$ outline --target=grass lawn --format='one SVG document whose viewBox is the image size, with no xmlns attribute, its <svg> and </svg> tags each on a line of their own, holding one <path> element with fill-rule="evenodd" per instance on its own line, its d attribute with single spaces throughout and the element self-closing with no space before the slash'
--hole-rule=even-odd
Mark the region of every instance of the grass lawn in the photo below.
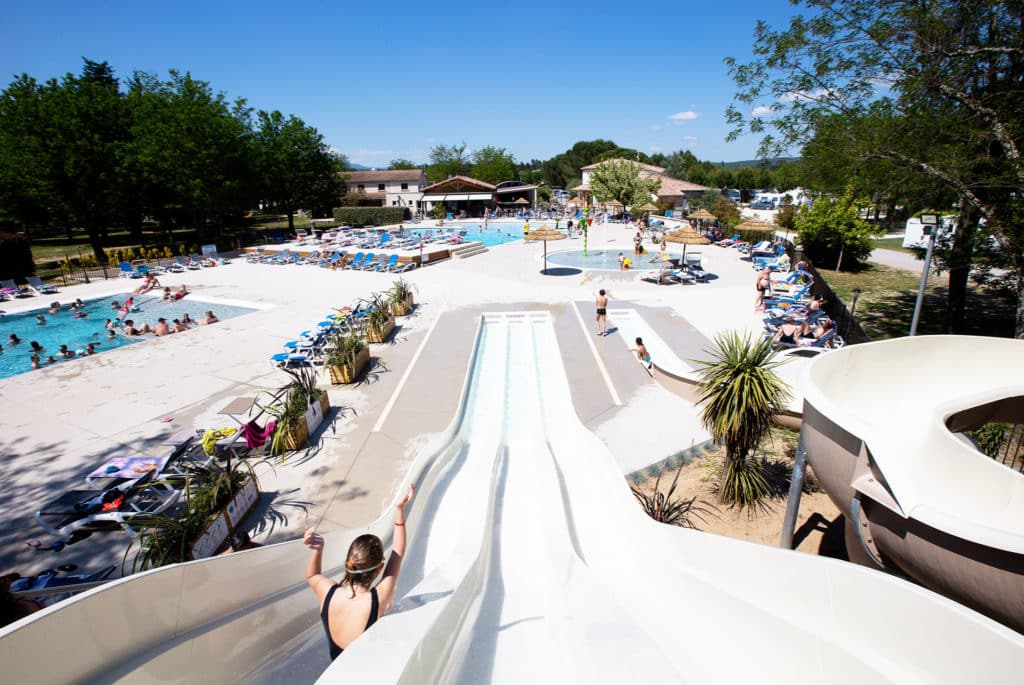
<svg viewBox="0 0 1024 685">
<path fill-rule="evenodd" d="M 855 314 L 867 334 L 874 339 L 903 336 L 908 334 L 919 282 L 919 275 L 870 262 L 864 269 L 855 272 L 818 269 L 820 274 L 848 307 L 852 301 L 852 290 L 858 287 L 861 291 Z M 969 283 L 965 333 L 1006 337 L 1013 337 L 1015 312 L 1014 304 L 1005 298 L 993 295 Z M 939 276 L 931 275 L 928 280 L 918 330 L 921 334 L 945 332 L 946 301 L 948 289 L 948 274 Z"/>
<path fill-rule="evenodd" d="M 903 238 L 898 237 L 896 238 L 891 238 L 879 239 L 872 241 L 875 247 L 911 254 L 917 254 L 915 250 L 902 247 Z"/>
</svg>

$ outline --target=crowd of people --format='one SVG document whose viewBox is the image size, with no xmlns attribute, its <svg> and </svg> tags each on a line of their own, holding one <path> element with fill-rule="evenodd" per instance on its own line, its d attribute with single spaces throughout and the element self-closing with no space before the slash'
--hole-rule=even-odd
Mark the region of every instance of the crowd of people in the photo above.
<svg viewBox="0 0 1024 685">
<path fill-rule="evenodd" d="M 127 317 L 130 313 L 141 312 L 141 307 L 136 303 L 133 295 L 150 291 L 161 286 L 153 275 L 123 302 L 116 300 L 111 302 L 110 308 L 115 314 L 114 318 L 105 319 L 102 330 L 92 333 L 90 337 L 97 338 L 104 334 L 108 340 L 114 340 L 120 335 L 131 337 L 150 335 L 158 337 L 186 331 L 196 326 L 218 323 L 219 319 L 212 310 L 207 310 L 199 320 L 193 319 L 186 311 L 181 318 L 173 318 L 170 323 L 165 317 L 159 317 L 154 324 L 136 321 Z M 31 368 L 35 370 L 67 360 L 94 355 L 103 342 L 94 341 L 76 346 L 70 343 L 61 344 L 54 354 L 47 354 L 46 348 L 35 339 L 29 343 Z M 84 319 L 88 317 L 85 304 L 80 297 L 65 308 L 57 301 L 50 303 L 46 314 L 36 315 L 36 325 L 45 326 L 51 322 L 46 316 L 54 317 L 64 313 L 71 313 L 75 319 Z M 183 284 L 176 291 L 164 286 L 162 302 L 174 302 L 188 295 L 187 287 Z M 0 343 L 0 354 L 4 353 L 5 346 L 8 352 L 21 345 L 23 340 L 16 334 L 10 333 L 5 345 Z"/>
</svg>

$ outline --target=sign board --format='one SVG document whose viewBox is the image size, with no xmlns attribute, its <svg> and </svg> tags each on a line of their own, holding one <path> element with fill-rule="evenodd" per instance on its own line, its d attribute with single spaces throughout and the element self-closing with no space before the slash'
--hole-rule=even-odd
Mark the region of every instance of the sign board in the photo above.
<svg viewBox="0 0 1024 685">
<path fill-rule="evenodd" d="M 255 479 L 250 478 L 242 487 L 229 504 L 226 510 L 227 517 L 233 528 L 237 527 L 253 507 L 258 497 L 258 490 Z"/>
<path fill-rule="evenodd" d="M 217 254 L 217 248 L 216 244 L 209 244 L 201 246 L 201 252 L 203 257 L 216 258 Z"/>
<path fill-rule="evenodd" d="M 196 540 L 192 547 L 192 559 L 198 559 L 207 558 L 213 555 L 223 544 L 227 540 L 230 529 L 230 525 L 224 511 L 220 513 L 208 527 L 201 537 Z"/>
<path fill-rule="evenodd" d="M 938 216 L 934 214 L 922 214 L 920 217 L 920 222 L 924 225 L 936 226 L 938 223 Z"/>
</svg>

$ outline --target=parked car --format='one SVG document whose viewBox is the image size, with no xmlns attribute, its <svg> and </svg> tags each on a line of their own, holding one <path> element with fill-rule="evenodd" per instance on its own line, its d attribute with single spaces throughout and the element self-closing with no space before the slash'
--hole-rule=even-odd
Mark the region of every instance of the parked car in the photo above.
<svg viewBox="0 0 1024 685">
<path fill-rule="evenodd" d="M 748 208 L 753 209 L 764 210 L 775 209 L 775 203 L 771 201 L 767 200 L 759 200 L 750 204 Z"/>
</svg>

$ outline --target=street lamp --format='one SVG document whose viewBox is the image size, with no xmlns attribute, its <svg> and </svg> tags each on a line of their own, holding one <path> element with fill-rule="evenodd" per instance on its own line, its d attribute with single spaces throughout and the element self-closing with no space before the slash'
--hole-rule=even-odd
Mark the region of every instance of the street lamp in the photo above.
<svg viewBox="0 0 1024 685">
<path fill-rule="evenodd" d="M 854 288 L 852 291 L 852 300 L 850 310 L 850 316 L 846 330 L 846 334 L 845 335 L 848 340 L 849 336 L 849 332 L 853 322 L 858 299 L 862 291 L 858 288 Z"/>
<path fill-rule="evenodd" d="M 909 335 L 915 337 L 919 321 L 927 278 L 929 272 L 938 226 L 938 216 L 934 214 L 921 214 L 920 221 L 924 228 L 924 233 L 929 236 L 929 240 L 915 304 Z"/>
</svg>

